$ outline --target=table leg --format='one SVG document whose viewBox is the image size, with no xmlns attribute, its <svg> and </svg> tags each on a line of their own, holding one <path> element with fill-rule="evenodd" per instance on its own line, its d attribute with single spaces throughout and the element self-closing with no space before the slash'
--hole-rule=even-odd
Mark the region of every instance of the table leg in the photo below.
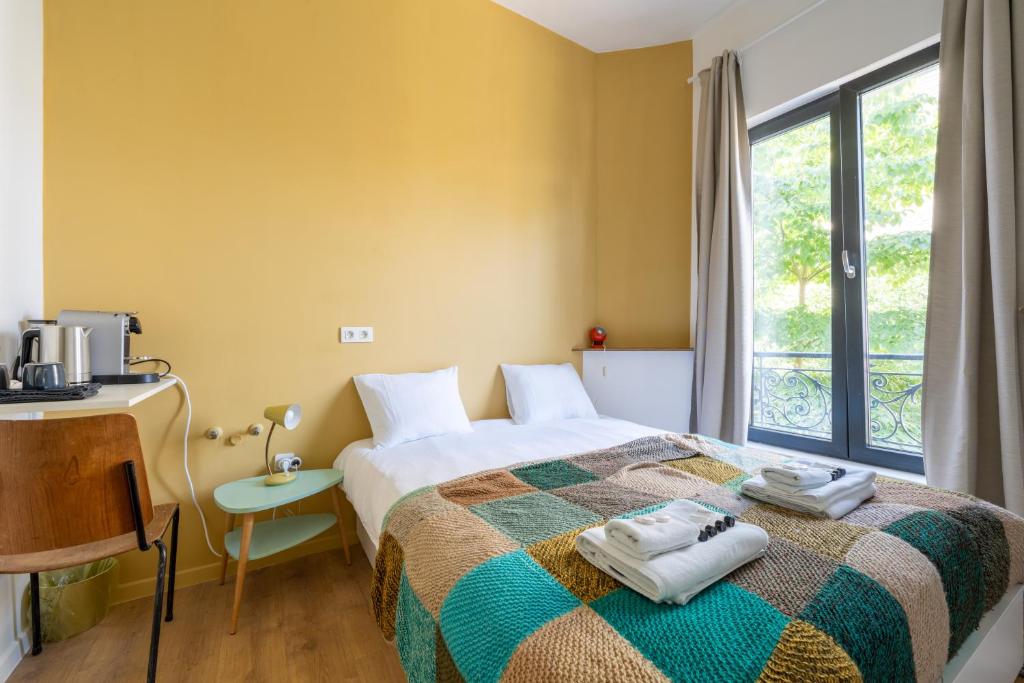
<svg viewBox="0 0 1024 683">
<path fill-rule="evenodd" d="M 337 522 L 341 537 L 343 549 L 347 565 L 351 564 L 350 550 L 343 522 L 341 511 L 341 506 L 340 493 L 337 486 L 332 486 L 330 490 L 333 503 L 337 518 Z"/>
<path fill-rule="evenodd" d="M 237 630 L 237 625 L 242 595 L 250 545 L 254 523 L 254 513 L 246 513 L 242 519 L 242 532 L 238 563 L 230 634 L 234 635 Z"/>
<path fill-rule="evenodd" d="M 225 545 L 223 552 L 221 563 L 221 571 L 219 585 L 225 585 L 229 556 Z M 227 513 L 226 518 L 225 535 L 234 529 L 235 519 L 235 513 Z"/>
</svg>

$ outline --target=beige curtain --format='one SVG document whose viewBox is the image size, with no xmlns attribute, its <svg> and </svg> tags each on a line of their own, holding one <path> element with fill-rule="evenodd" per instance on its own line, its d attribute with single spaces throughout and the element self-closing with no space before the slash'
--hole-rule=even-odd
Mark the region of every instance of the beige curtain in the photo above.
<svg viewBox="0 0 1024 683">
<path fill-rule="evenodd" d="M 939 127 L 929 299 L 925 350 L 923 422 L 926 477 L 931 484 L 972 493 L 1024 515 L 1024 413 L 1022 409 L 1022 307 L 1024 303 L 1024 234 L 1021 230 L 1024 207 L 1024 3 L 1017 0 L 946 0 L 941 35 Z"/>
<path fill-rule="evenodd" d="M 696 163 L 697 297 L 695 357 L 691 420 L 691 430 L 735 443 L 745 444 L 750 411 L 753 334 L 753 278 L 749 143 L 743 99 L 738 58 L 735 52 L 728 51 L 713 60 L 711 67 L 700 74 L 701 94 Z"/>
</svg>

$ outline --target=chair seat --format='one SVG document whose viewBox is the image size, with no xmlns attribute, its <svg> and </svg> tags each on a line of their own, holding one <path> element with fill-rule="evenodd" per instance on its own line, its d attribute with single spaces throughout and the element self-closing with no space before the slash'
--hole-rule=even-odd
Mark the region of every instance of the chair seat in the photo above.
<svg viewBox="0 0 1024 683">
<path fill-rule="evenodd" d="M 16 555 L 0 556 L 0 574 L 32 573 L 65 568 L 87 563 L 138 549 L 137 537 L 134 531 L 105 540 L 66 548 Z M 177 502 L 155 505 L 152 521 L 146 527 L 146 541 L 151 543 L 164 535 L 178 506 Z"/>
</svg>

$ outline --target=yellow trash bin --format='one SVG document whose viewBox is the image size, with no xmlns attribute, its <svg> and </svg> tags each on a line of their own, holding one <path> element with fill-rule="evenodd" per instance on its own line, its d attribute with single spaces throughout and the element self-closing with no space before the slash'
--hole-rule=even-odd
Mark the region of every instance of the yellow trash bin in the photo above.
<svg viewBox="0 0 1024 683">
<path fill-rule="evenodd" d="M 39 573 L 40 593 L 41 630 L 44 642 L 57 642 L 71 637 L 90 629 L 101 621 L 109 611 L 111 592 L 116 583 L 118 572 L 118 564 L 115 558 L 108 558 L 103 560 L 65 569 Z M 31 628 L 30 588 L 26 588 L 23 600 L 23 611 L 26 628 Z"/>
</svg>

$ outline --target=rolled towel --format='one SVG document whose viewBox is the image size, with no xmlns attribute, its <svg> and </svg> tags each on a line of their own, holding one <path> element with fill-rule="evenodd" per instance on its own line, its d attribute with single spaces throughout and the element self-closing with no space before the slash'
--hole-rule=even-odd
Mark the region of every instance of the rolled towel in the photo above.
<svg viewBox="0 0 1024 683">
<path fill-rule="evenodd" d="M 688 546 L 698 542 L 707 525 L 714 527 L 723 517 L 694 502 L 686 500 L 675 500 L 656 512 L 628 519 L 612 519 L 603 528 L 608 541 L 614 544 L 624 553 L 638 560 L 648 560 L 656 555 Z"/>
<path fill-rule="evenodd" d="M 733 528 L 704 543 L 696 543 L 685 548 L 664 553 L 644 562 L 626 554 L 615 544 L 608 541 L 601 526 L 583 531 L 576 539 L 576 547 L 581 556 L 599 569 L 652 601 L 685 604 L 696 594 L 748 562 L 764 555 L 769 542 L 768 534 L 758 526 L 737 522 Z"/>
<path fill-rule="evenodd" d="M 777 483 L 797 488 L 811 488 L 825 484 L 840 478 L 850 472 L 855 471 L 834 467 L 823 463 L 807 460 L 791 460 L 778 465 L 766 466 L 761 469 L 761 475 L 770 483 Z"/>
<path fill-rule="evenodd" d="M 848 476 L 817 488 L 791 491 L 786 491 L 776 484 L 766 482 L 763 477 L 757 476 L 743 482 L 740 489 L 743 493 L 753 498 L 815 516 L 839 519 L 855 509 L 862 503 L 875 495 L 874 474 L 872 471 L 869 478 L 852 479 Z"/>
</svg>

